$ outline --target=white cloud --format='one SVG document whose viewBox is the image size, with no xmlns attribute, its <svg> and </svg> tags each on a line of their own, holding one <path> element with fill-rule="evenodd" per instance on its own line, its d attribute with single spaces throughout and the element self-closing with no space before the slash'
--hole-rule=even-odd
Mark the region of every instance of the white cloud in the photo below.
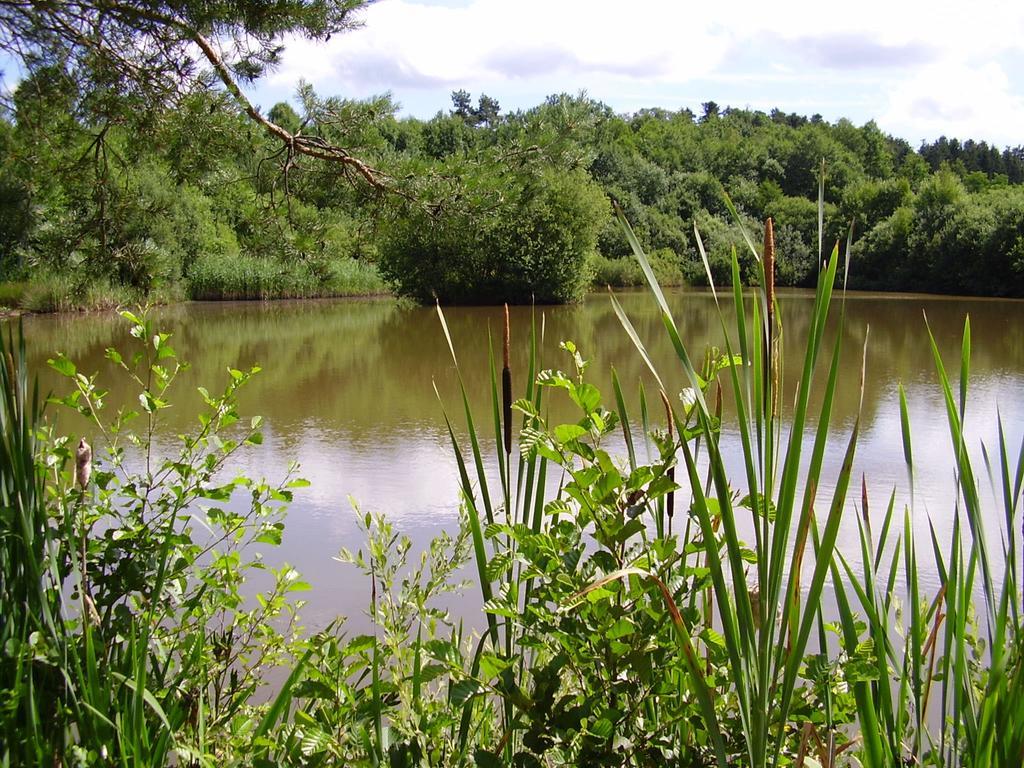
<svg viewBox="0 0 1024 768">
<path fill-rule="evenodd" d="M 728 35 L 710 32 L 711 16 L 702 18 L 676 8 L 659 10 L 659 2 L 639 2 L 624 13 L 621 4 L 603 0 L 523 0 L 517 3 L 479 0 L 461 8 L 427 5 L 406 0 L 383 0 L 366 11 L 364 28 L 338 38 L 322 48 L 292 43 L 287 50 L 283 67 L 270 78 L 271 85 L 293 84 L 300 76 L 314 82 L 331 74 L 340 87 L 363 90 L 368 70 L 362 63 L 387 57 L 413 81 L 419 79 L 427 86 L 442 82 L 452 85 L 521 77 L 524 69 L 536 76 L 568 72 L 608 74 L 629 78 L 690 79 L 709 74 L 720 64 L 727 48 Z M 382 76 L 376 87 L 389 85 Z"/>
<path fill-rule="evenodd" d="M 302 41 L 290 42 L 281 68 L 268 79 L 267 88 L 279 95 L 290 91 L 301 77 L 322 92 L 359 97 L 391 89 L 401 101 L 409 99 L 447 107 L 446 91 L 461 87 L 536 104 L 549 93 L 583 88 L 616 108 L 633 108 L 641 97 L 654 106 L 678 105 L 684 92 L 731 103 L 721 89 L 738 104 L 771 101 L 788 110 L 826 92 L 832 101 L 849 97 L 851 109 L 834 113 L 862 121 L 876 117 L 883 128 L 912 140 L 958 134 L 1016 144 L 1024 142 L 1021 93 L 1024 88 L 996 64 L 998 57 L 1024 57 L 1024 4 L 1016 0 L 991 0 L 969 7 L 949 0 L 925 1 L 862 0 L 853 8 L 806 0 L 771 4 L 758 0 L 734 0 L 730 3 L 688 3 L 639 0 L 627 6 L 605 0 L 475 0 L 453 7 L 427 0 L 382 0 L 366 9 L 364 27 L 319 46 Z"/>
<path fill-rule="evenodd" d="M 994 142 L 998 145 L 1024 143 L 1024 96 L 1013 91 L 1011 83 L 1003 69 L 995 61 L 977 65 L 943 62 L 923 69 L 893 87 L 887 106 L 878 121 L 882 127 L 899 133 L 912 141 L 944 135 Z"/>
</svg>

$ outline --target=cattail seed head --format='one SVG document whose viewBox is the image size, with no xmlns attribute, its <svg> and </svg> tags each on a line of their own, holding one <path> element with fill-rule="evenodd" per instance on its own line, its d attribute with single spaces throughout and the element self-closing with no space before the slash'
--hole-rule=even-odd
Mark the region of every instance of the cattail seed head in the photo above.
<svg viewBox="0 0 1024 768">
<path fill-rule="evenodd" d="M 80 441 L 76 450 L 76 480 L 80 488 L 84 491 L 87 487 L 90 479 L 92 468 L 92 450 L 90 446 L 83 437 Z"/>
<path fill-rule="evenodd" d="M 503 426 L 503 440 L 506 456 L 511 455 L 512 441 L 512 387 L 510 365 L 510 328 L 508 303 L 504 307 L 503 359 L 502 380 L 502 404 Z"/>
<path fill-rule="evenodd" d="M 674 433 L 673 413 L 669 399 L 664 390 L 659 391 L 666 413 L 668 432 L 669 436 L 672 437 Z"/>
<path fill-rule="evenodd" d="M 503 368 L 510 368 L 510 329 L 509 308 L 507 302 L 504 306 L 504 323 L 503 346 Z"/>
<path fill-rule="evenodd" d="M 770 217 L 766 219 L 764 234 L 764 264 L 766 279 L 766 287 L 765 285 L 767 303 L 770 311 L 773 303 L 775 283 L 775 250 L 773 221 Z"/>
</svg>

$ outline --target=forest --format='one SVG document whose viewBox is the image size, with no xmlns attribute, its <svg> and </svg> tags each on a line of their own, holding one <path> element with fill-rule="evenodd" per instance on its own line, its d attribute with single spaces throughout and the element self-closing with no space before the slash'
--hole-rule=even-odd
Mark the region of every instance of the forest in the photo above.
<svg viewBox="0 0 1024 768">
<path fill-rule="evenodd" d="M 812 286 L 822 256 L 835 242 L 852 244 L 849 286 L 859 289 L 1024 297 L 1024 146 L 998 148 L 981 141 L 942 138 L 917 148 L 869 123 L 702 104 L 700 113 L 652 108 L 624 115 L 586 93 L 553 95 L 531 109 L 502 112 L 498 98 L 455 90 L 451 105 L 427 120 L 403 116 L 390 95 L 360 101 L 320 94 L 299 82 L 293 103 L 277 103 L 265 111 L 249 103 L 237 84 L 273 63 L 270 46 L 261 60 L 239 54 L 217 84 L 208 74 L 160 70 L 166 81 L 139 81 L 137 62 L 121 61 L 113 48 L 93 51 L 106 70 L 77 55 L 74 41 L 59 46 L 36 26 L 68 22 L 62 16 L 24 19 L 7 10 L 12 43 L 41 37 L 40 52 L 24 56 L 24 74 L 0 110 L 0 302 L 38 311 L 197 299 L 306 297 L 394 292 L 420 300 L 455 303 L 572 302 L 594 286 L 640 284 L 643 279 L 613 214 L 613 202 L 622 208 L 664 285 L 707 283 L 695 231 L 706 247 L 715 282 L 730 282 L 731 249 L 742 244 L 739 224 L 775 220 L 779 285 Z M 163 42 L 164 27 L 139 31 L 140 19 L 128 15 L 105 34 L 152 35 Z M 740 247 L 742 280 L 756 281 L 753 259 Z M 300 20 L 308 33 L 325 20 Z M 819 229 L 819 194 L 825 217 Z"/>
</svg>

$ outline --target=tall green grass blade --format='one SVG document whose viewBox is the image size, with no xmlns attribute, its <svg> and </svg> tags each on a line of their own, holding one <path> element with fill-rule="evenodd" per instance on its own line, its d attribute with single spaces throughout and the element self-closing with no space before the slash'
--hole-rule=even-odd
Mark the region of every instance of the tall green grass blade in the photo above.
<svg viewBox="0 0 1024 768">
<path fill-rule="evenodd" d="M 762 263 L 761 255 L 746 230 L 742 225 L 742 220 L 731 198 L 727 193 L 723 193 L 723 199 L 727 208 L 735 221 L 741 223 L 739 228 L 744 241 L 748 248 L 756 263 Z"/>
<path fill-rule="evenodd" d="M 484 511 L 488 524 L 492 524 L 494 520 L 494 512 L 488 488 L 487 478 L 483 463 L 483 459 L 468 397 L 461 371 L 454 349 L 443 312 L 438 304 L 436 309 L 453 359 L 459 383 L 464 412 L 466 419 L 472 454 Z M 463 489 L 468 489 L 472 495 L 471 486 L 466 485 Z"/>
<path fill-rule="evenodd" d="M 630 470 L 634 471 L 637 466 L 635 450 L 632 436 L 632 432 L 629 420 L 629 416 L 617 374 L 616 369 L 612 366 L 611 373 L 613 389 L 619 416 L 619 421 L 622 426 L 628 457 Z"/>
<path fill-rule="evenodd" d="M 819 177 L 818 196 L 818 269 L 821 270 L 824 257 L 823 243 L 824 231 L 824 195 L 825 173 L 825 161 L 823 158 L 820 165 Z"/>
<path fill-rule="evenodd" d="M 474 559 L 477 566 L 477 575 L 482 597 L 485 604 L 493 599 L 492 585 L 487 575 L 487 567 L 488 559 L 483 534 L 480 523 L 480 517 L 475 505 L 471 484 L 464 459 L 450 421 L 441 404 L 442 410 L 452 447 L 456 460 L 460 478 L 462 495 L 466 506 L 467 519 L 470 529 L 472 545 L 474 550 Z M 488 628 L 494 643 L 498 642 L 497 624 L 494 615 L 487 613 Z M 440 395 L 435 386 L 435 393 L 441 402 Z"/>
<path fill-rule="evenodd" d="M 509 475 L 506 463 L 510 460 L 502 449 L 504 438 L 504 426 L 502 422 L 502 405 L 499 395 L 499 389 L 497 377 L 497 370 L 490 330 L 488 328 L 488 355 L 491 395 L 492 413 L 496 455 L 504 505 L 507 514 L 511 516 L 511 490 L 509 486 Z"/>
<path fill-rule="evenodd" d="M 657 382 L 660 391 L 666 391 L 665 386 L 644 345 L 631 322 L 614 295 L 610 293 L 612 305 L 617 317 L 645 363 Z"/>
<path fill-rule="evenodd" d="M 965 442 L 961 414 L 963 410 L 958 408 L 931 328 L 925 317 L 926 327 L 942 394 L 946 405 L 947 419 L 956 460 L 959 487 L 964 503 L 973 543 L 972 551 L 979 559 L 987 604 L 993 606 L 998 603 L 984 529 L 984 520 L 977 485 Z M 961 363 L 962 376 L 969 369 L 970 341 L 969 319 L 965 324 Z M 960 387 L 965 395 L 967 385 L 964 381 Z"/>
<path fill-rule="evenodd" d="M 906 393 L 901 381 L 898 386 L 902 441 L 910 494 L 911 503 L 913 506 L 914 498 L 914 485 L 913 456 L 910 421 Z"/>
<path fill-rule="evenodd" d="M 641 268 L 663 314 L 670 316 L 670 311 L 662 291 L 651 266 L 647 259 L 638 257 Z M 625 217 L 621 208 L 616 204 L 615 209 L 616 216 L 626 236 L 628 243 L 635 254 L 642 254 L 643 250 L 632 229 Z"/>
</svg>

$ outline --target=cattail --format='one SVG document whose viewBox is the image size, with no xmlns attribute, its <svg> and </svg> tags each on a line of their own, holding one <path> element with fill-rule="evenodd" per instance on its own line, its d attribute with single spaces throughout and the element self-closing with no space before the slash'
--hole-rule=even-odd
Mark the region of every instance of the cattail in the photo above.
<svg viewBox="0 0 1024 768">
<path fill-rule="evenodd" d="M 766 278 L 766 296 L 769 314 L 773 312 L 772 305 L 774 297 L 775 267 L 775 248 L 773 222 L 772 218 L 766 218 L 764 234 L 764 262 Z"/>
<path fill-rule="evenodd" d="M 766 219 L 764 233 L 764 258 L 766 313 L 766 323 L 765 352 L 764 357 L 766 410 L 774 411 L 772 399 L 774 364 L 774 336 L 775 310 L 774 305 L 775 283 L 775 250 L 773 221 L 770 217 Z"/>
<path fill-rule="evenodd" d="M 511 424 L 512 388 L 510 365 L 510 324 L 508 303 L 504 307 L 503 361 L 502 380 L 503 411 L 504 425 L 504 448 L 507 456 L 511 455 L 512 422 Z"/>
<path fill-rule="evenodd" d="M 663 389 L 660 393 L 666 412 L 667 417 L 669 438 L 672 439 L 674 434 L 673 419 L 673 414 L 669 400 Z M 671 522 L 674 515 L 674 500 L 675 496 L 674 492 L 667 493 L 667 501 L 666 508 L 670 526 L 669 530 L 671 533 Z M 675 477 L 675 467 L 671 466 L 668 471 L 668 478 L 674 485 Z"/>
<path fill-rule="evenodd" d="M 14 361 L 10 351 L 6 351 L 6 358 L 8 378 L 8 383 L 10 400 L 17 408 L 18 399 L 16 396 L 16 389 L 17 373 Z"/>
<path fill-rule="evenodd" d="M 866 474 L 862 473 L 862 487 L 861 491 L 862 499 L 862 518 L 868 530 L 870 531 L 870 524 L 868 490 L 866 482 Z"/>
<path fill-rule="evenodd" d="M 82 437 L 76 451 L 76 479 L 78 484 L 82 491 L 86 490 L 90 479 L 92 468 L 92 450 L 90 445 Z"/>
</svg>

